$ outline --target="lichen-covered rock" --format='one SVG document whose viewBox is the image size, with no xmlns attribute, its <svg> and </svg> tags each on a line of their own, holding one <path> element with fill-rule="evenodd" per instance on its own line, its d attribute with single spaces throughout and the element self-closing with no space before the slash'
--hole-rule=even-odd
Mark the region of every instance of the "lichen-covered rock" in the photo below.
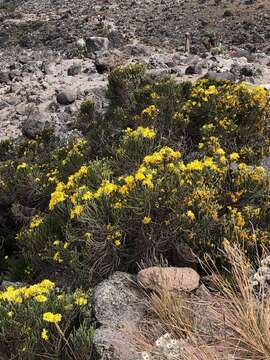
<svg viewBox="0 0 270 360">
<path fill-rule="evenodd" d="M 192 291 L 199 287 L 200 277 L 196 271 L 191 268 L 183 268 L 169 267 L 165 268 L 157 267 L 151 267 L 146 269 L 142 270 L 138 273 L 137 278 L 138 282 L 145 288 L 156 290 L 179 291 Z"/>
<path fill-rule="evenodd" d="M 95 351 L 101 360 L 134 360 L 140 354 L 137 350 L 135 342 L 136 332 L 138 332 L 138 323 L 144 318 L 146 307 L 142 294 L 136 286 L 135 278 L 131 275 L 119 272 L 115 272 L 109 279 L 102 282 L 94 289 L 92 306 L 96 320 L 100 326 L 96 331 L 94 341 Z"/>
</svg>

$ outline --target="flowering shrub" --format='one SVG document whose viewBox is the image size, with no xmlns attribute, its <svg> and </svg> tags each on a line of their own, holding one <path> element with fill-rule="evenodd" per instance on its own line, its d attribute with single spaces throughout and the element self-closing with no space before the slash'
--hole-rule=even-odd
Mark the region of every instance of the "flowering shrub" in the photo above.
<svg viewBox="0 0 270 360">
<path fill-rule="evenodd" d="M 90 322 L 90 316 L 87 309 L 88 295 L 78 290 L 74 292 L 61 292 L 56 288 L 54 283 L 48 280 L 44 280 L 39 283 L 29 286 L 18 288 L 9 287 L 4 291 L 0 292 L 0 339 L 1 345 L 10 358 L 28 359 L 37 357 L 41 358 L 56 357 L 54 358 L 63 357 L 66 359 L 86 359 L 89 354 L 91 354 L 92 346 L 93 329 Z M 86 319 L 79 326 L 78 319 Z M 83 339 L 83 347 L 80 346 Z"/>
<path fill-rule="evenodd" d="M 179 264 L 184 246 L 188 246 L 199 256 L 211 254 L 221 261 L 218 250 L 225 238 L 242 244 L 251 256 L 254 249 L 269 242 L 269 181 L 267 172 L 260 165 L 260 161 L 269 153 L 268 93 L 260 87 L 202 80 L 194 84 L 177 84 L 167 77 L 157 83 L 148 79 L 143 66 L 131 65 L 127 68 L 117 68 L 110 74 L 108 92 L 111 104 L 107 114 L 91 123 L 91 129 L 86 131 L 86 138 L 74 139 L 66 144 L 59 144 L 51 138 L 39 138 L 19 144 L 2 144 L 0 171 L 1 202 L 8 210 L 7 223 L 16 223 L 13 239 L 17 253 L 32 270 L 26 275 L 33 280 L 46 267 L 59 269 L 67 277 L 74 280 L 73 286 L 88 286 L 116 269 L 134 271 L 139 262 L 159 256 L 166 257 L 170 264 Z M 93 116 L 93 103 L 89 100 L 83 103 L 80 116 Z M 51 156 L 43 150 L 50 149 Z"/>
</svg>

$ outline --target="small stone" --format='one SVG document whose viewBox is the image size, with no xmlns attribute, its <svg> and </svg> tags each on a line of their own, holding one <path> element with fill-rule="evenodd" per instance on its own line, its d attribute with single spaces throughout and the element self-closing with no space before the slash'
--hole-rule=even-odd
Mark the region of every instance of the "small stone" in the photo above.
<svg viewBox="0 0 270 360">
<path fill-rule="evenodd" d="M 76 96 L 74 91 L 70 89 L 66 89 L 66 90 L 61 91 L 58 93 L 56 98 L 58 103 L 62 105 L 67 105 L 71 104 L 76 100 Z"/>
<path fill-rule="evenodd" d="M 87 39 L 86 40 L 86 47 L 88 52 L 93 53 L 99 51 L 104 51 L 108 50 L 109 46 L 109 42 L 108 38 L 102 37 L 91 37 Z"/>
<path fill-rule="evenodd" d="M 181 291 L 192 291 L 199 287 L 200 277 L 196 271 L 191 268 L 183 268 L 169 267 L 165 268 L 159 267 L 151 267 L 140 271 L 137 276 L 137 281 L 145 288 L 153 290 Z"/>
<path fill-rule="evenodd" d="M 81 65 L 77 64 L 74 64 L 70 66 L 67 71 L 68 76 L 73 76 L 77 75 L 81 73 Z"/>
<path fill-rule="evenodd" d="M 202 74 L 202 65 L 199 63 L 195 64 L 193 64 L 188 66 L 185 71 L 185 74 L 188 75 Z"/>
<path fill-rule="evenodd" d="M 121 32 L 116 30 L 112 30 L 108 35 L 108 39 L 111 47 L 118 48 L 124 45 L 125 43 L 125 39 Z"/>
<path fill-rule="evenodd" d="M 8 83 L 10 80 L 10 73 L 6 71 L 0 71 L 0 83 Z"/>
<path fill-rule="evenodd" d="M 86 47 L 86 43 L 84 39 L 82 38 L 81 38 L 77 40 L 76 43 L 79 48 L 84 49 Z"/>
<path fill-rule="evenodd" d="M 220 72 L 220 73 L 212 71 L 209 71 L 205 76 L 205 78 L 208 78 L 209 80 L 213 80 L 217 81 L 222 80 L 226 80 L 234 82 L 236 79 L 234 74 L 233 74 L 229 71 Z"/>
</svg>

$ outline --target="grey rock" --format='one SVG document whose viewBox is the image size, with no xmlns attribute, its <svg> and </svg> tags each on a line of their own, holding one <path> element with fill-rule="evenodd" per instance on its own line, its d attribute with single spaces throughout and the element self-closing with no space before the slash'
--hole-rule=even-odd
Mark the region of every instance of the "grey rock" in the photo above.
<svg viewBox="0 0 270 360">
<path fill-rule="evenodd" d="M 2 110 L 10 105 L 5 101 L 0 99 L 0 110 Z"/>
<path fill-rule="evenodd" d="M 152 78 L 150 79 L 157 80 L 165 76 L 166 75 L 170 74 L 170 69 L 168 68 L 161 68 L 159 69 L 153 69 L 148 72 L 148 75 Z"/>
<path fill-rule="evenodd" d="M 33 112 L 35 113 L 30 114 L 24 122 L 23 121 L 22 128 L 22 134 L 26 137 L 32 139 L 37 138 L 35 137 L 39 135 L 47 128 L 49 128 L 49 117 L 44 114 L 42 114 L 38 112 Z"/>
<path fill-rule="evenodd" d="M 185 71 L 185 74 L 188 75 L 202 74 L 203 68 L 201 63 L 195 63 L 197 64 L 192 64 L 187 67 Z"/>
<path fill-rule="evenodd" d="M 212 71 L 209 71 L 205 76 L 205 78 L 207 78 L 211 80 L 228 80 L 232 82 L 234 82 L 236 79 L 234 74 L 233 74 L 229 71 L 222 72 L 220 73 Z"/>
<path fill-rule="evenodd" d="M 70 66 L 67 71 L 68 76 L 73 76 L 77 75 L 81 73 L 81 65 L 77 64 L 74 64 Z"/>
<path fill-rule="evenodd" d="M 91 37 L 86 39 L 86 48 L 89 53 L 93 53 L 101 51 L 104 51 L 108 50 L 109 46 L 109 42 L 108 38 L 102 37 L 98 37 L 94 36 L 96 37 Z"/>
<path fill-rule="evenodd" d="M 110 47 L 117 48 L 124 46 L 125 42 L 126 42 L 124 37 L 121 32 L 117 30 L 113 30 L 108 34 L 108 38 L 110 46 Z"/>
<path fill-rule="evenodd" d="M 7 71 L 0 71 L 0 83 L 8 83 L 10 80 L 10 73 Z"/>
<path fill-rule="evenodd" d="M 84 49 L 86 47 L 86 43 L 84 39 L 82 38 L 81 38 L 77 40 L 76 42 L 77 46 L 81 49 Z"/>
<path fill-rule="evenodd" d="M 60 105 L 68 105 L 73 103 L 76 99 L 76 95 L 74 90 L 70 89 L 65 89 L 67 90 L 60 91 L 57 95 L 56 97 L 57 101 Z"/>
<path fill-rule="evenodd" d="M 0 31 L 0 48 L 1 48 L 5 47 L 7 42 L 8 42 L 9 38 L 9 34 L 6 32 Z"/>
<path fill-rule="evenodd" d="M 136 279 L 131 275 L 119 272 L 115 272 L 109 279 L 102 282 L 94 289 L 93 294 L 92 308 L 97 321 L 101 325 L 96 331 L 94 341 L 94 348 L 100 360 L 134 360 L 139 354 L 136 348 L 132 334 L 138 330 L 138 323 L 142 320 L 145 315 L 146 309 L 143 299 L 143 295 L 136 286 Z"/>
</svg>

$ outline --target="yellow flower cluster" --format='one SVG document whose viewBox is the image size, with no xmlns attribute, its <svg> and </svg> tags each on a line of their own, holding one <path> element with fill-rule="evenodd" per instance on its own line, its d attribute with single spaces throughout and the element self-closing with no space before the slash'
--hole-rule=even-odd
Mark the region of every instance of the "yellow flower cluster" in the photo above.
<svg viewBox="0 0 270 360">
<path fill-rule="evenodd" d="M 28 164 L 24 162 L 22 163 L 17 166 L 17 170 L 19 170 L 24 169 L 28 167 Z"/>
<path fill-rule="evenodd" d="M 146 156 L 143 161 L 144 164 L 158 164 L 167 161 L 174 161 L 180 158 L 181 157 L 181 153 L 179 151 L 175 151 L 172 149 L 168 147 L 163 147 L 160 151 L 156 152 L 151 155 Z"/>
<path fill-rule="evenodd" d="M 51 312 L 47 312 L 43 314 L 43 320 L 47 322 L 53 323 L 57 323 L 61 321 L 62 317 L 62 315 L 58 313 L 56 314 L 55 314 Z"/>
<path fill-rule="evenodd" d="M 6 301 L 14 303 L 22 303 L 24 299 L 34 298 L 39 302 L 46 301 L 45 297 L 43 297 L 40 295 L 49 293 L 54 287 L 54 283 L 49 280 L 46 279 L 41 282 L 37 284 L 27 287 L 22 287 L 18 288 L 8 287 L 6 291 L 2 292 L 0 292 L 0 301 Z"/>
<path fill-rule="evenodd" d="M 141 137 L 144 138 L 151 139 L 155 138 L 156 134 L 155 130 L 151 129 L 151 128 L 139 126 L 137 129 L 133 130 L 131 128 L 127 128 L 124 132 L 126 136 L 132 138 L 137 139 Z"/>
<path fill-rule="evenodd" d="M 36 215 L 32 220 L 30 224 L 30 229 L 33 229 L 39 227 L 43 222 L 43 218 L 42 218 L 38 215 Z"/>
<path fill-rule="evenodd" d="M 154 105 L 150 105 L 150 106 L 146 108 L 142 111 L 142 115 L 145 115 L 151 119 L 154 119 L 159 113 L 159 109 Z M 154 98 L 156 98 L 156 95 L 154 95 Z"/>
<path fill-rule="evenodd" d="M 65 201 L 67 197 L 67 196 L 64 190 L 65 190 L 65 185 L 63 182 L 59 182 L 56 187 L 55 191 L 51 194 L 51 199 L 49 205 L 49 209 L 52 210 L 54 209 L 56 205 L 60 203 Z"/>
</svg>

